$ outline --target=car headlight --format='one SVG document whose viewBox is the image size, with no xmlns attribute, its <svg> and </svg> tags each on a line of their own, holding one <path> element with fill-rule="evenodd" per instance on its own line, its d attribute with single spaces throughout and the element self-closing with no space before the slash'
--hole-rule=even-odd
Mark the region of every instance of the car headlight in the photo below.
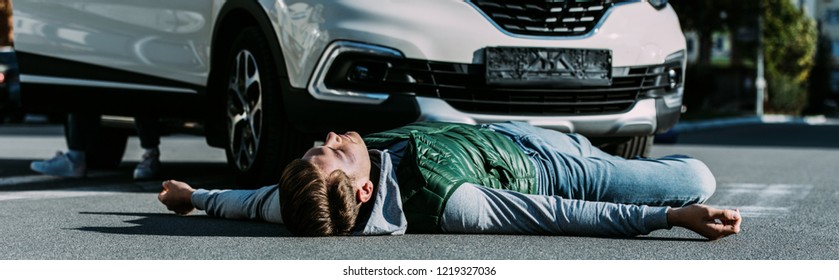
<svg viewBox="0 0 839 280">
<path fill-rule="evenodd" d="M 657 9 L 662 9 L 666 7 L 668 3 L 668 0 L 647 0 L 651 5 Z"/>
<path fill-rule="evenodd" d="M 643 97 L 648 97 L 655 98 L 667 96 L 678 93 L 683 86 L 684 78 L 685 50 L 680 50 L 667 56 L 663 64 L 649 66 L 646 72 L 644 80 L 645 87 L 642 93 Z"/>
</svg>

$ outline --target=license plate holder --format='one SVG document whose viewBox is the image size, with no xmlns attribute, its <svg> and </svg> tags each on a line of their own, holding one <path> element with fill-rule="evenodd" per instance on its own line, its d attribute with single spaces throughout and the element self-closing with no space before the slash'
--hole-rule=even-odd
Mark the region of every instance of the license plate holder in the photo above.
<svg viewBox="0 0 839 280">
<path fill-rule="evenodd" d="M 486 75 L 486 85 L 497 86 L 569 88 L 608 86 L 612 85 L 612 52 L 608 49 L 541 48 L 522 47 L 490 47 L 485 49 Z"/>
</svg>

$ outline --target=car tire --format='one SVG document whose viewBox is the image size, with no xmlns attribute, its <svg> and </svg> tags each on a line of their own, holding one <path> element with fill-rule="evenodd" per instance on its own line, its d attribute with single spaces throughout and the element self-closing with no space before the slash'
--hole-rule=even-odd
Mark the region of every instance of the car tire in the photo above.
<svg viewBox="0 0 839 280">
<path fill-rule="evenodd" d="M 257 27 L 247 27 L 236 37 L 224 62 L 225 75 L 227 82 L 226 90 L 224 94 L 227 144 L 225 147 L 228 163 L 237 175 L 240 184 L 244 187 L 257 187 L 277 183 L 285 165 L 293 159 L 301 157 L 307 148 L 311 147 L 313 142 L 293 128 L 287 119 L 282 102 L 283 89 L 290 87 L 287 77 L 280 73 L 266 39 Z"/>
<path fill-rule="evenodd" d="M 640 136 L 632 137 L 628 140 L 623 142 L 607 145 L 603 150 L 611 154 L 625 158 L 630 159 L 638 157 L 642 157 L 644 158 L 649 157 L 654 139 L 653 134 L 648 136 Z"/>
<path fill-rule="evenodd" d="M 88 169 L 114 169 L 118 167 L 122 161 L 126 148 L 130 131 L 125 129 L 106 127 L 101 127 L 98 131 L 95 139 L 91 139 L 92 143 L 89 144 L 85 152 L 86 164 Z M 65 123 L 65 140 L 69 141 L 67 132 L 68 130 Z"/>
</svg>

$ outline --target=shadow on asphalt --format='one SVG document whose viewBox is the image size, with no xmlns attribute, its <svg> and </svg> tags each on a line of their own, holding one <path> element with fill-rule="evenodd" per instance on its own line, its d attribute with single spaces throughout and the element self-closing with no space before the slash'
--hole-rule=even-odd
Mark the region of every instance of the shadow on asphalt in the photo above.
<svg viewBox="0 0 839 280">
<path fill-rule="evenodd" d="M 178 216 L 173 214 L 163 213 L 102 212 L 78 212 L 83 215 L 97 215 L 131 217 L 137 217 L 137 219 L 123 221 L 126 223 L 133 224 L 137 226 L 119 227 L 86 227 L 74 228 L 74 230 L 111 234 L 132 235 L 173 236 L 196 237 L 295 237 L 282 225 L 256 221 L 223 219 L 200 215 L 188 216 Z M 625 238 L 607 238 L 611 239 L 619 239 L 649 241 L 690 242 L 710 242 L 703 238 L 662 237 L 638 236 Z"/>
<path fill-rule="evenodd" d="M 709 242 L 710 240 L 703 238 L 690 238 L 668 237 L 657 237 L 643 236 L 639 236 L 637 237 L 627 238 L 630 239 L 636 240 L 657 241 L 665 241 L 686 242 Z"/>
<path fill-rule="evenodd" d="M 782 124 L 755 124 L 753 125 L 742 125 L 710 129 L 678 134 L 676 144 L 714 145 L 733 146 L 739 146 L 809 148 L 820 148 L 839 149 L 839 126 L 833 125 Z"/>
<path fill-rule="evenodd" d="M 132 235 L 173 236 L 198 237 L 294 237 L 284 225 L 246 220 L 235 220 L 216 218 L 202 215 L 182 216 L 166 213 L 107 212 L 78 212 L 83 215 L 96 215 L 130 217 L 138 218 L 122 222 L 136 225 L 137 226 L 119 227 L 86 227 L 74 228 L 74 230 L 111 234 Z M 639 236 L 626 238 L 614 238 L 619 239 L 650 241 L 693 242 L 708 242 L 709 240 L 702 238 L 662 237 Z"/>
<path fill-rule="evenodd" d="M 87 227 L 73 228 L 76 230 L 111 234 L 134 235 L 183 236 L 198 237 L 202 236 L 211 237 L 291 237 L 291 234 L 283 225 L 243 220 L 231 220 L 199 215 L 191 216 L 178 216 L 173 214 L 153 213 L 107 212 L 79 212 L 83 215 L 99 215 L 133 217 L 139 218 L 123 222 L 133 224 L 137 226 L 121 227 Z"/>
</svg>

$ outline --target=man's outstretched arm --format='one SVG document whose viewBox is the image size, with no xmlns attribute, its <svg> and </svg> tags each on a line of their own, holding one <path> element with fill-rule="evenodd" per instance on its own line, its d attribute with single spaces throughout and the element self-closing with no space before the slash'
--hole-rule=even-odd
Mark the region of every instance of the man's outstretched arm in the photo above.
<svg viewBox="0 0 839 280">
<path fill-rule="evenodd" d="M 187 184 L 179 181 L 170 180 L 163 182 L 163 189 L 157 198 L 169 209 L 180 215 L 185 215 L 195 209 L 204 210 L 208 215 L 231 219 L 244 219 L 261 220 L 276 223 L 282 223 L 279 202 L 279 191 L 277 186 L 268 186 L 255 190 L 214 190 L 194 189 Z"/>
<path fill-rule="evenodd" d="M 460 233 L 544 234 L 595 236 L 608 236 L 612 237 L 644 235 L 659 229 L 667 229 L 673 226 L 685 227 L 710 239 L 716 239 L 739 232 L 741 219 L 737 211 L 716 209 L 702 205 L 689 206 L 680 208 L 658 207 L 565 199 L 555 196 L 529 195 L 511 191 L 496 190 L 464 183 L 449 199 L 443 217 L 443 228 L 445 232 Z"/>
</svg>

